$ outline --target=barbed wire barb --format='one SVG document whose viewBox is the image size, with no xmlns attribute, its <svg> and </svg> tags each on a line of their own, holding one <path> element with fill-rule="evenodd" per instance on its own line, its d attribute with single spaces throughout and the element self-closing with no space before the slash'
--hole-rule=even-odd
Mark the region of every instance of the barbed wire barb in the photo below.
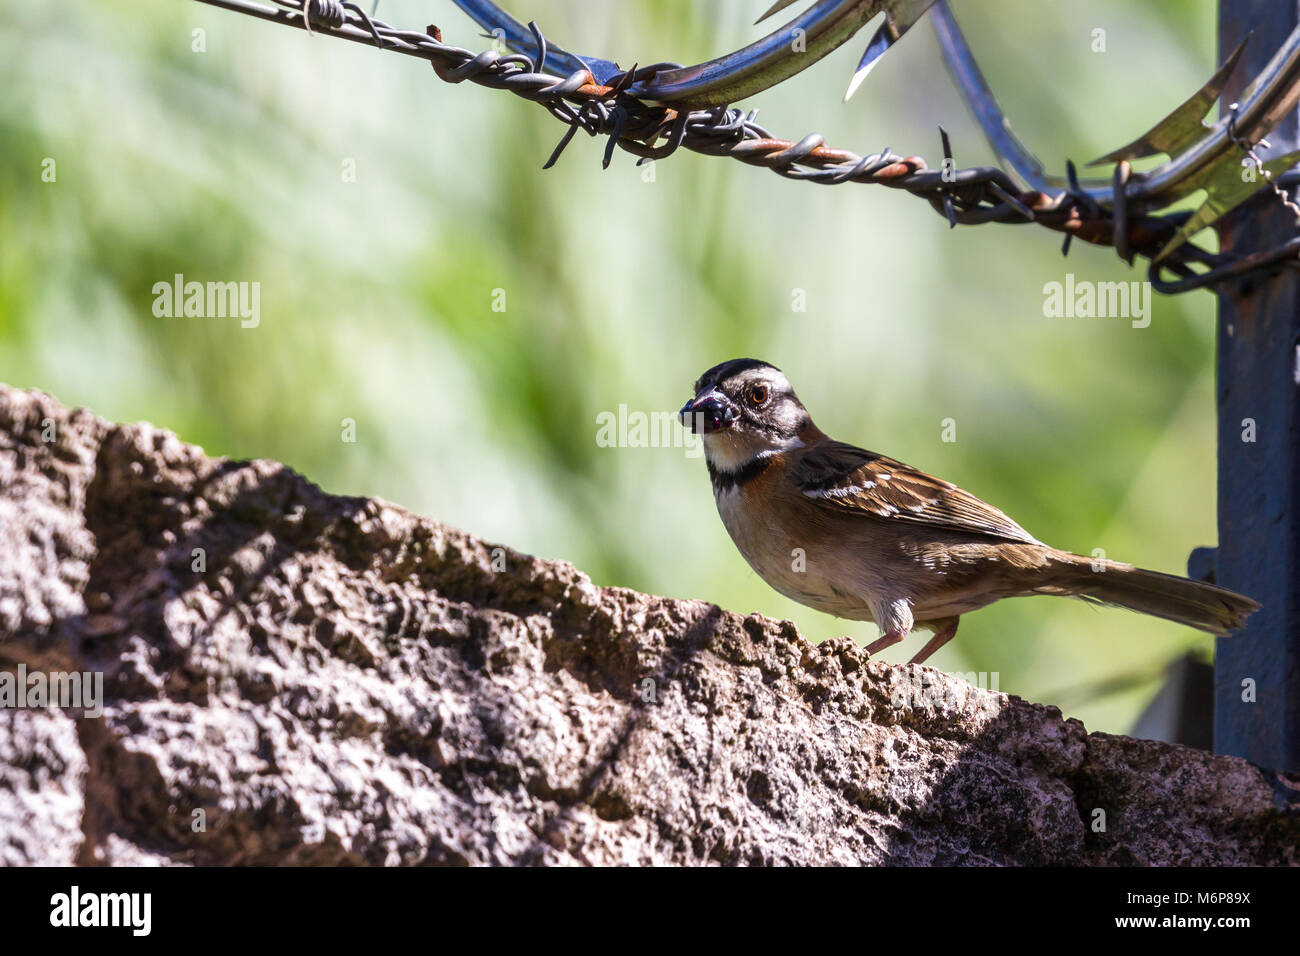
<svg viewBox="0 0 1300 956">
<path fill-rule="evenodd" d="M 721 156 L 768 169 L 785 178 L 833 186 L 849 182 L 899 189 L 926 200 L 950 225 L 1033 223 L 1064 234 L 1061 254 L 1068 255 L 1073 238 L 1113 248 L 1129 264 L 1139 255 L 1152 260 L 1147 276 L 1156 290 L 1172 294 L 1219 284 L 1258 270 L 1300 267 L 1300 239 L 1246 258 L 1211 252 L 1188 241 L 1167 250 L 1192 215 L 1185 212 L 1156 214 L 1140 196 L 1142 185 L 1127 167 L 1119 185 L 1119 169 L 1103 191 L 1080 183 L 1074 163 L 1068 161 L 1065 187 L 1049 191 L 1044 180 L 1025 188 L 998 166 L 955 168 L 949 134 L 940 126 L 944 164 L 942 170 L 931 170 L 920 156 L 901 156 L 888 148 L 867 156 L 828 146 L 818 133 L 793 141 L 777 138 L 757 122 L 758 112 L 721 104 L 698 108 L 643 100 L 634 95 L 660 72 L 679 70 L 678 64 L 664 63 L 623 71 L 603 60 L 604 83 L 578 58 L 549 43 L 536 21 L 528 24 L 535 52 L 471 51 L 443 42 L 441 30 L 431 24 L 424 33 L 398 29 L 367 13 L 350 0 L 197 0 L 202 3 L 305 30 L 365 44 L 429 61 L 439 79 L 451 84 L 466 82 L 507 92 L 539 104 L 568 127 L 542 167 L 552 168 L 580 130 L 606 139 L 600 163 L 607 169 L 617 148 L 635 155 L 640 162 L 664 159 L 682 148 L 704 155 Z M 1300 210 L 1285 192 L 1300 180 L 1294 171 L 1275 176 L 1264 170 L 1265 183 L 1294 211 Z M 1259 168 L 1258 143 L 1238 135 L 1234 126 L 1228 135 Z M 938 26 L 959 49 L 963 41 L 941 2 L 931 12 L 949 18 Z M 565 77 L 543 72 L 560 54 L 564 62 L 585 65 Z M 1179 278 L 1164 280 L 1165 270 Z"/>
</svg>

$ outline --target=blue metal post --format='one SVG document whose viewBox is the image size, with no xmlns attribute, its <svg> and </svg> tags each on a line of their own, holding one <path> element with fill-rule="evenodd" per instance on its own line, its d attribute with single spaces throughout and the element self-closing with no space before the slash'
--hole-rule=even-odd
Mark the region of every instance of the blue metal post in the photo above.
<svg viewBox="0 0 1300 956">
<path fill-rule="evenodd" d="M 1264 605 L 1240 634 L 1216 642 L 1214 739 L 1216 752 L 1241 756 L 1270 769 L 1300 771 L 1300 303 L 1300 272 L 1284 271 L 1275 276 L 1260 276 L 1227 286 L 1219 293 L 1217 383 L 1218 423 L 1218 548 L 1207 571 L 1222 585 L 1251 596 Z M 1293 0 L 1219 0 L 1219 61 L 1251 33 L 1247 50 L 1222 98 L 1222 108 L 1240 98 L 1245 86 L 1300 21 L 1300 4 Z M 1297 221 L 1270 191 L 1266 189 L 1219 224 L 1220 241 L 1225 250 L 1243 254 L 1274 245 L 1297 234 Z M 1266 159 L 1300 147 L 1300 122 L 1294 113 L 1268 138 L 1270 148 L 1259 152 Z"/>
</svg>

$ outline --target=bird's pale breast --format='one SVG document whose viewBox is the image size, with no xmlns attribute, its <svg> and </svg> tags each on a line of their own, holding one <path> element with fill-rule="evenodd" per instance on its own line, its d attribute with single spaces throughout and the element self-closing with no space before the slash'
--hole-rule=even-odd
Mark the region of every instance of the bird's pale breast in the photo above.
<svg viewBox="0 0 1300 956">
<path fill-rule="evenodd" d="M 714 497 L 723 523 L 741 555 L 768 585 L 792 600 L 839 617 L 860 620 L 875 620 L 868 605 L 871 573 L 857 561 L 843 561 L 845 543 L 828 540 L 827 531 L 801 513 L 809 504 L 773 492 L 773 483 L 779 481 L 779 468 L 772 468 L 747 483 L 718 490 Z"/>
</svg>

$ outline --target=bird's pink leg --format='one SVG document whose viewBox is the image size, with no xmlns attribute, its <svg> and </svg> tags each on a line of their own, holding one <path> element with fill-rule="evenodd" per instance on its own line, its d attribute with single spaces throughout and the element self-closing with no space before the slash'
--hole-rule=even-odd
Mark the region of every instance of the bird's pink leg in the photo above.
<svg viewBox="0 0 1300 956">
<path fill-rule="evenodd" d="M 903 630 L 885 632 L 881 637 L 867 645 L 865 649 L 869 656 L 873 656 L 886 649 L 902 641 L 905 635 Z"/>
<path fill-rule="evenodd" d="M 959 618 L 951 618 L 946 621 L 936 622 L 937 628 L 935 634 L 927 643 L 908 663 L 914 664 L 921 664 L 954 637 L 959 623 Z"/>
</svg>

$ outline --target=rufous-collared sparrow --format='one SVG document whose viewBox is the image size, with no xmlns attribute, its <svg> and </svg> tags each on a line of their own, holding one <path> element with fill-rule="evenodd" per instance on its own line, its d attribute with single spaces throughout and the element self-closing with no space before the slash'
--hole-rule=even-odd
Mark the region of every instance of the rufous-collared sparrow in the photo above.
<svg viewBox="0 0 1300 956">
<path fill-rule="evenodd" d="M 879 454 L 833 440 L 818 429 L 781 371 L 762 361 L 737 358 L 709 369 L 695 384 L 695 397 L 681 410 L 682 423 L 701 436 L 716 503 L 724 525 L 744 558 L 771 587 L 797 602 L 841 618 L 875 621 L 883 635 L 866 648 L 872 655 L 901 641 L 915 626 L 935 632 L 911 663 L 921 663 L 954 636 L 960 615 L 1007 597 L 1045 594 L 1076 597 L 1167 619 L 1220 636 L 1232 632 L 1260 605 L 1248 598 L 1215 585 L 1058 550 L 1038 541 L 1005 514 L 950 483 Z"/>
</svg>

